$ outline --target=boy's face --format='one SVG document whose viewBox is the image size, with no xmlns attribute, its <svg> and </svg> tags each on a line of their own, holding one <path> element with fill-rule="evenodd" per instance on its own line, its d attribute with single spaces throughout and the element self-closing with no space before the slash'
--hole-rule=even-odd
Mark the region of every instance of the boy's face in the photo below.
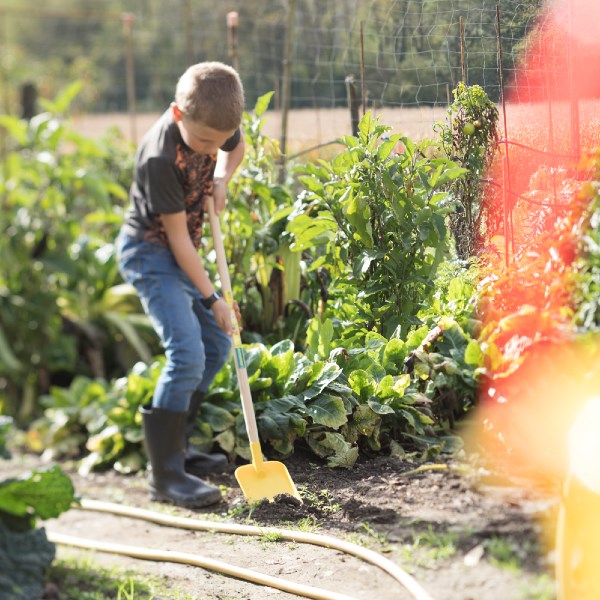
<svg viewBox="0 0 600 600">
<path fill-rule="evenodd" d="M 183 115 L 180 109 L 174 104 L 172 104 L 172 110 L 174 119 L 178 126 L 182 137 L 187 146 L 199 154 L 216 154 L 218 149 L 235 133 L 235 130 L 224 132 L 209 127 L 198 121 L 194 121 Z"/>
</svg>

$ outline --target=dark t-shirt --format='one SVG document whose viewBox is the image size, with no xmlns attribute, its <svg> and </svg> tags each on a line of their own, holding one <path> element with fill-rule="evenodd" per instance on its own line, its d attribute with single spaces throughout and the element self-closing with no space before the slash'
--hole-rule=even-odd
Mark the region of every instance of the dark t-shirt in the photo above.
<svg viewBox="0 0 600 600">
<path fill-rule="evenodd" d="M 150 242 L 164 247 L 168 246 L 168 240 L 160 214 L 186 211 L 188 230 L 192 241 L 196 249 L 200 247 L 204 214 L 202 203 L 204 196 L 212 193 L 213 174 L 216 162 L 216 155 L 197 153 L 187 146 L 182 138 L 178 127 L 172 116 L 171 109 L 168 109 L 145 135 L 138 148 L 135 158 L 134 180 L 130 189 L 130 197 L 131 203 L 126 215 L 125 226 L 129 232 L 139 236 Z M 232 151 L 240 141 L 240 133 L 239 128 L 234 135 L 220 148 L 225 151 Z"/>
</svg>

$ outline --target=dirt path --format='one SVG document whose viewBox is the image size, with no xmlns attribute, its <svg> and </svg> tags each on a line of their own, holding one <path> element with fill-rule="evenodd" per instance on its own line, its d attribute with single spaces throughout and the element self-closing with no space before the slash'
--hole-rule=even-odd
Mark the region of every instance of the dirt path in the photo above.
<svg viewBox="0 0 600 600">
<path fill-rule="evenodd" d="M 539 517 L 549 518 L 555 508 L 552 501 L 519 489 L 489 488 L 484 494 L 473 475 L 449 467 L 406 476 L 416 465 L 385 457 L 361 461 L 351 470 L 334 470 L 314 462 L 315 458 L 298 456 L 286 464 L 305 501 L 301 508 L 282 503 L 260 505 L 250 513 L 231 472 L 212 479 L 225 490 L 224 502 L 213 509 L 194 512 L 148 501 L 144 476 L 124 477 L 112 472 L 82 478 L 67 469 L 80 497 L 120 503 L 188 517 L 252 524 L 302 528 L 356 542 L 379 552 L 410 572 L 436 600 L 501 600 L 550 599 L 547 591 L 541 596 L 540 586 L 548 586 L 549 567 L 539 546 Z M 116 516 L 73 509 L 45 525 L 48 531 L 125 544 L 195 553 L 298 582 L 341 592 L 358 599 L 404 600 L 412 597 L 387 574 L 366 563 L 333 550 L 290 542 L 174 529 Z M 99 553 L 93 559 L 104 566 L 133 567 L 138 572 L 163 578 L 168 589 L 178 590 L 199 599 L 235 599 L 291 598 L 295 596 L 191 566 L 151 562 Z M 78 556 L 85 552 L 60 546 L 58 557 Z M 177 598 L 177 592 L 160 598 Z"/>
</svg>

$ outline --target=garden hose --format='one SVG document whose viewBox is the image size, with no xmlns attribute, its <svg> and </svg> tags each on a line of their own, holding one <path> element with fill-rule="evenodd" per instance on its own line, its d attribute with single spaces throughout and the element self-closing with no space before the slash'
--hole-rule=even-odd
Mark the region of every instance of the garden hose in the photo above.
<svg viewBox="0 0 600 600">
<path fill-rule="evenodd" d="M 294 583 L 245 568 L 234 566 L 224 562 L 189 553 L 164 550 L 156 550 L 126 545 L 86 540 L 71 536 L 59 534 L 49 534 L 48 539 L 54 543 L 87 549 L 102 552 L 127 556 L 145 560 L 180 563 L 201 567 L 255 583 L 272 587 L 301 596 L 322 600 L 353 600 L 349 596 L 333 592 L 329 592 L 315 587 Z"/>
<path fill-rule="evenodd" d="M 207 521 L 161 514 L 153 511 L 106 502 L 82 499 L 80 504 L 74 507 L 84 510 L 107 513 L 146 521 L 161 525 L 191 530 L 217 532 L 237 535 L 256 536 L 275 535 L 277 539 L 310 544 L 340 551 L 346 554 L 352 555 L 380 568 L 402 585 L 415 600 L 434 600 L 412 576 L 391 561 L 373 551 L 331 536 L 271 527 L 263 527 Z M 297 595 L 320 600 L 349 600 L 349 596 L 309 586 L 294 583 L 244 568 L 237 567 L 220 561 L 186 553 L 147 549 L 138 547 L 87 540 L 61 534 L 49 533 L 47 538 L 54 543 L 151 560 L 183 563 L 201 567 L 259 584 L 279 589 Z"/>
</svg>

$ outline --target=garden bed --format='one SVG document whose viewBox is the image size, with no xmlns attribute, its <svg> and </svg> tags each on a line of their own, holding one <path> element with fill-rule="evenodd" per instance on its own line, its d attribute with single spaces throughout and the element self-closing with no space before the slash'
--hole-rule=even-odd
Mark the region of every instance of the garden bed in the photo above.
<svg viewBox="0 0 600 600">
<path fill-rule="evenodd" d="M 231 472 L 211 479 L 225 489 L 222 504 L 195 512 L 150 502 L 143 475 L 126 477 L 112 471 L 81 477 L 63 465 L 73 479 L 78 496 L 211 520 L 306 529 L 359 543 L 381 553 L 411 573 L 436 600 L 554 599 L 547 553 L 539 542 L 543 524 L 551 525 L 556 506 L 555 498 L 519 488 L 486 485 L 485 476 L 471 465 L 449 463 L 418 465 L 394 457 L 361 458 L 353 469 L 332 469 L 315 461 L 315 457 L 298 452 L 286 464 L 305 501 L 300 507 L 282 502 L 262 504 L 250 511 Z M 58 518 L 44 524 L 48 531 L 113 542 L 199 554 L 294 581 L 342 592 L 356 598 L 407 599 L 412 597 L 383 571 L 333 550 L 265 538 L 254 538 L 173 529 L 115 516 L 72 509 Z M 150 562 L 105 554 L 92 554 L 92 560 L 105 567 L 134 570 L 139 575 L 160 581 L 160 592 L 152 598 L 253 599 L 294 596 L 190 566 Z M 7 463 L 10 468 L 34 468 L 39 459 L 26 455 Z M 58 558 L 90 556 L 89 552 L 60 547 Z M 48 587 L 47 600 L 56 598 L 62 582 L 54 580 Z"/>
</svg>

